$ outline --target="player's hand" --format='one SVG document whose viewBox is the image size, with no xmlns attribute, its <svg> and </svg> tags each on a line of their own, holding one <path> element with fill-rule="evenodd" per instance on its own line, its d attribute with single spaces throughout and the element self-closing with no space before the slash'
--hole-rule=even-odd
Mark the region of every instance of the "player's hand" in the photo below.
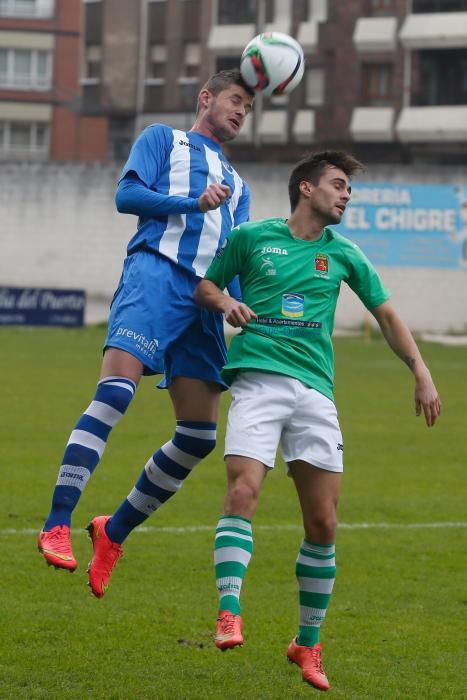
<svg viewBox="0 0 467 700">
<path fill-rule="evenodd" d="M 238 301 L 230 297 L 226 297 L 223 311 L 227 322 L 234 327 L 243 327 L 247 325 L 249 321 L 257 317 L 254 311 L 245 304 Z"/>
<path fill-rule="evenodd" d="M 216 209 L 224 203 L 231 195 L 231 189 L 226 185 L 215 183 L 208 186 L 206 190 L 201 195 L 198 200 L 200 210 L 204 213 L 207 211 Z"/>
<path fill-rule="evenodd" d="M 423 411 L 427 427 L 432 427 L 435 423 L 441 412 L 441 403 L 436 388 L 429 374 L 421 380 L 417 380 L 415 388 L 415 407 L 416 415 L 420 416 Z"/>
</svg>

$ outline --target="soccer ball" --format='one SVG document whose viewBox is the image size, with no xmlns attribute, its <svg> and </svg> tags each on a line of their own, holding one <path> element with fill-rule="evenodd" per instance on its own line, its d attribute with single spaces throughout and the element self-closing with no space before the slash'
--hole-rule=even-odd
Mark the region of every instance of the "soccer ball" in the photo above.
<svg viewBox="0 0 467 700">
<path fill-rule="evenodd" d="M 290 93 L 299 83 L 303 76 L 305 63 L 303 50 L 299 43 L 289 35 L 278 32 L 267 32 L 256 36 L 246 46 L 241 57 L 240 68 L 243 79 L 250 87 L 257 91 L 261 91 L 265 96 L 277 96 Z"/>
</svg>

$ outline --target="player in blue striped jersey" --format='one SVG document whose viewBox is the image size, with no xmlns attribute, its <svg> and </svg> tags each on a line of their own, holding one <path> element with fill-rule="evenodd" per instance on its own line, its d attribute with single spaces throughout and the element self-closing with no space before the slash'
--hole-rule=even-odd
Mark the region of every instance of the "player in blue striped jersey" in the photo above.
<svg viewBox="0 0 467 700">
<path fill-rule="evenodd" d="M 243 81 L 238 70 L 220 72 L 211 78 L 199 93 L 196 119 L 191 131 L 184 132 L 159 123 L 150 126 L 135 140 L 115 194 L 118 211 L 139 216 L 137 230 L 129 244 L 121 278 L 112 302 L 100 378 L 95 396 L 71 433 L 53 494 L 52 508 L 39 537 L 38 547 L 48 564 L 73 571 L 78 566 L 71 547 L 71 516 L 85 486 L 101 457 L 111 430 L 126 411 L 143 374 L 165 374 L 161 386 L 167 387 L 174 407 L 176 425 L 175 436 L 151 456 L 134 488 L 113 515 L 95 517 L 88 528 L 95 548 L 88 576 L 91 589 L 98 598 L 104 594 L 112 570 L 122 553 L 121 544 L 131 531 L 177 491 L 194 466 L 214 449 L 220 391 L 226 387 L 219 373 L 227 358 L 222 321 L 218 314 L 202 310 L 193 301 L 193 291 L 231 228 L 249 219 L 249 188 L 224 156 L 221 145 L 237 137 L 252 106 L 254 93 Z M 239 298 L 238 282 L 234 281 L 229 293 Z"/>
</svg>

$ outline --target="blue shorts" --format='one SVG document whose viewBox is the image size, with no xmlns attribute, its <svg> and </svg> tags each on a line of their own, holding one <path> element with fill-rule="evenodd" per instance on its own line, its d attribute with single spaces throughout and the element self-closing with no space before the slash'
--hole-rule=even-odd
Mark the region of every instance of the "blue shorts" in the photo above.
<svg viewBox="0 0 467 700">
<path fill-rule="evenodd" d="M 174 377 L 181 376 L 215 382 L 225 389 L 226 385 L 219 374 L 227 359 L 222 315 L 202 309 L 195 303 L 192 296 L 199 279 L 162 256 L 144 251 L 139 251 L 125 258 L 122 275 L 111 305 L 107 336 L 103 348 L 112 347 L 126 351 L 141 361 L 146 375 L 162 373 L 166 376 L 161 386 L 168 386 Z"/>
</svg>

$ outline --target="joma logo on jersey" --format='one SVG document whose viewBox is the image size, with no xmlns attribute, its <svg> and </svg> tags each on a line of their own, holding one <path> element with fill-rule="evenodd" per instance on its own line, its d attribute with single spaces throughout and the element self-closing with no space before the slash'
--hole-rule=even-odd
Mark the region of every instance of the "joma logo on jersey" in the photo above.
<svg viewBox="0 0 467 700">
<path fill-rule="evenodd" d="M 192 149 L 197 151 L 202 152 L 202 149 L 199 147 L 187 141 L 180 139 L 179 144 L 179 145 L 184 146 L 186 146 Z"/>
<path fill-rule="evenodd" d="M 284 255 L 288 255 L 288 250 L 277 247 L 276 247 L 267 246 L 263 247 L 261 251 L 261 255 L 273 253 L 273 254 Z"/>
</svg>

